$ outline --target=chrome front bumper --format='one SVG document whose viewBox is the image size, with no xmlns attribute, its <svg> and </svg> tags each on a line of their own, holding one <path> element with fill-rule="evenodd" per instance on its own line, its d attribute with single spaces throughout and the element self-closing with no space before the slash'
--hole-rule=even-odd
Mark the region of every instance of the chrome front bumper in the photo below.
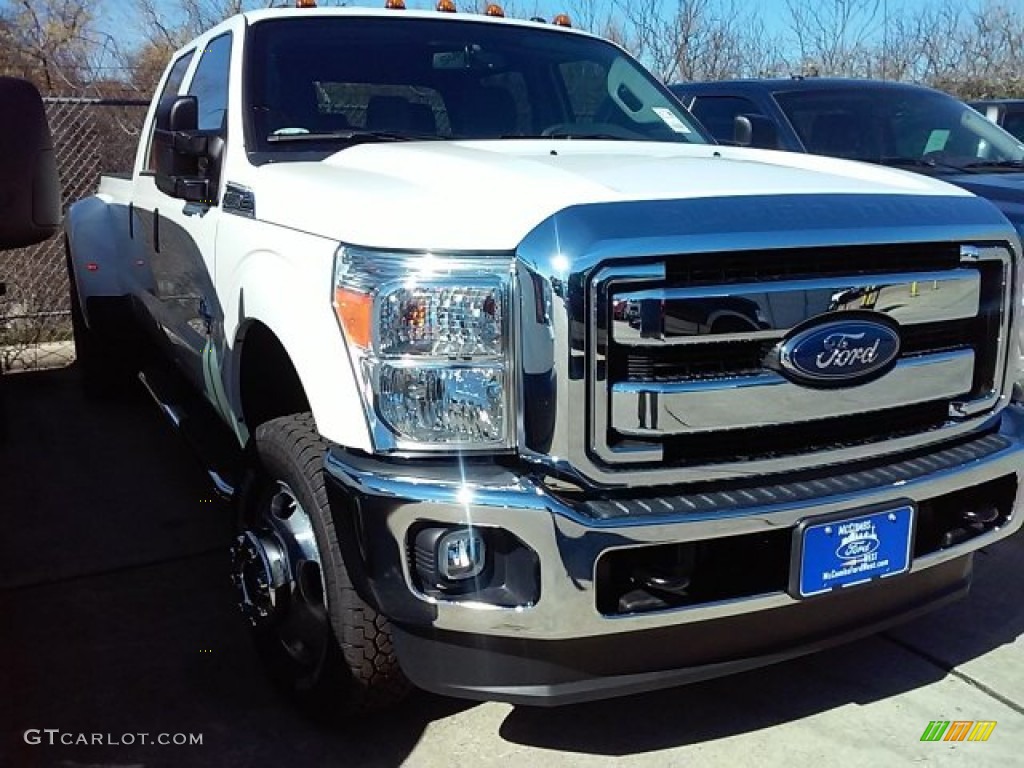
<svg viewBox="0 0 1024 768">
<path fill-rule="evenodd" d="M 332 449 L 326 463 L 332 507 L 350 574 L 362 595 L 398 625 L 485 636 L 537 640 L 567 640 L 645 631 L 741 616 L 806 603 L 783 591 L 647 613 L 608 616 L 598 611 L 594 592 L 596 563 L 601 555 L 615 549 L 697 541 L 795 528 L 803 520 L 909 500 L 918 503 L 1000 478 L 1011 477 L 1017 492 L 1000 526 L 962 543 L 913 559 L 911 575 L 964 556 L 1016 532 L 1022 524 L 1020 486 L 1024 472 L 1024 410 L 1012 405 L 999 415 L 997 437 L 991 435 L 982 454 L 957 446 L 941 461 L 925 454 L 915 461 L 916 472 L 895 471 L 890 464 L 873 472 L 875 484 L 837 467 L 835 483 L 797 482 L 785 495 L 760 489 L 702 495 L 719 503 L 714 509 L 670 508 L 678 496 L 639 502 L 641 513 L 615 517 L 594 515 L 593 508 L 560 500 L 531 475 L 491 464 L 431 465 L 379 461 Z M 539 556 L 540 598 L 532 605 L 504 608 L 473 600 L 471 595 L 452 600 L 429 597 L 416 588 L 409 555 L 409 531 L 425 521 L 506 529 Z M 737 500 L 736 508 L 723 507 L 722 497 Z M 964 456 L 961 464 L 950 460 L 950 456 Z"/>
</svg>

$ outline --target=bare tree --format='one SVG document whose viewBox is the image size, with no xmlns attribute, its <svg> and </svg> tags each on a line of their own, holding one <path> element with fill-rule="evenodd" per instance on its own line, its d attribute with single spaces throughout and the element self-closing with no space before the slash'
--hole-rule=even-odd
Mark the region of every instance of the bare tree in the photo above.
<svg viewBox="0 0 1024 768">
<path fill-rule="evenodd" d="M 667 82 L 682 80 L 717 79 L 753 74 L 769 60 L 777 59 L 777 48 L 764 31 L 763 24 L 751 14 L 742 10 L 734 0 L 641 0 L 634 2 L 615 0 L 621 23 L 622 42 L 650 67 L 656 75 Z"/>
<path fill-rule="evenodd" d="M 789 17 L 789 25 L 799 53 L 801 68 L 820 74 L 863 75 L 870 56 L 871 43 L 881 30 L 879 14 L 881 0 L 787 0 L 786 4 Z"/>
<path fill-rule="evenodd" d="M 92 77 L 92 57 L 104 44 L 96 29 L 90 3 L 85 0 L 20 0 L 8 7 L 0 22 L 0 44 L 4 50 L 0 60 L 6 72 L 27 77 L 35 82 L 44 93 L 77 90 Z"/>
</svg>

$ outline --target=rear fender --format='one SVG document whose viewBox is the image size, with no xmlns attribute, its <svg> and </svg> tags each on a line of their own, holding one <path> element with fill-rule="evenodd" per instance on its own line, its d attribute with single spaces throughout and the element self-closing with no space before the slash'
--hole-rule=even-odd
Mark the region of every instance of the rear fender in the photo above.
<svg viewBox="0 0 1024 768">
<path fill-rule="evenodd" d="M 109 195 L 95 195 L 77 202 L 71 206 L 65 219 L 65 231 L 70 267 L 73 271 L 80 301 L 87 325 L 91 327 L 88 310 L 90 298 L 113 298 L 130 296 L 134 285 L 145 287 L 153 285 L 153 281 L 140 231 L 130 221 L 131 205 L 115 201 Z"/>
</svg>

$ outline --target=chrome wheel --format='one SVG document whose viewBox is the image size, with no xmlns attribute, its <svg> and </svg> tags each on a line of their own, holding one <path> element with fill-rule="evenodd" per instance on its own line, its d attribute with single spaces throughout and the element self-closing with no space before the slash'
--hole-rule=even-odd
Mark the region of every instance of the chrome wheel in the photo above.
<svg viewBox="0 0 1024 768">
<path fill-rule="evenodd" d="M 232 548 L 232 579 L 239 593 L 239 607 L 256 629 L 274 634 L 287 655 L 302 666 L 318 665 L 325 653 L 329 637 L 329 628 L 322 563 L 311 520 L 291 488 L 284 482 L 278 481 L 256 499 L 252 509 L 248 510 L 244 528 Z"/>
</svg>

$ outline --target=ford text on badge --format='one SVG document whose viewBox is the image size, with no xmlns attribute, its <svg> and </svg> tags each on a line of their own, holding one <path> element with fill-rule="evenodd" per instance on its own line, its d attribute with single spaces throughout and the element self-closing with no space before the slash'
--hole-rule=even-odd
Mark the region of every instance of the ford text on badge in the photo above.
<svg viewBox="0 0 1024 768">
<path fill-rule="evenodd" d="M 804 327 L 783 341 L 779 349 L 779 365 L 786 376 L 797 383 L 813 386 L 850 386 L 866 382 L 883 374 L 899 355 L 900 338 L 895 324 L 880 316 L 878 320 L 859 315 L 854 319 L 830 319 Z"/>
</svg>

